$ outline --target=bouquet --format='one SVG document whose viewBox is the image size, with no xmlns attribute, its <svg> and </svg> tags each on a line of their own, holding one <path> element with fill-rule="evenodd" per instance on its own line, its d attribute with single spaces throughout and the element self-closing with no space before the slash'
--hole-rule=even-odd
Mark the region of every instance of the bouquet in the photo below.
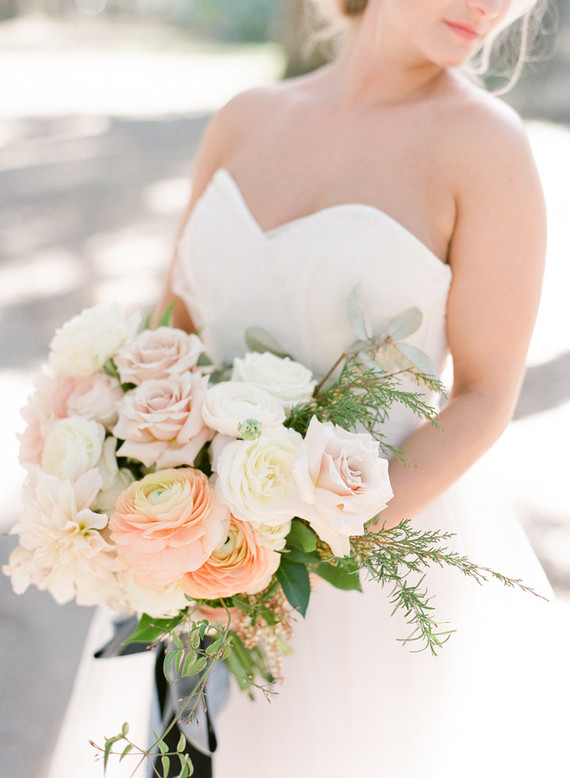
<svg viewBox="0 0 570 778">
<path fill-rule="evenodd" d="M 284 352 L 269 334 L 257 329 L 247 331 L 248 352 L 231 365 L 213 366 L 198 335 L 171 328 L 169 310 L 154 331 L 141 325 L 140 316 L 129 316 L 116 304 L 88 308 L 57 331 L 51 343 L 50 358 L 23 413 L 28 426 L 21 437 L 21 462 L 28 471 L 21 519 L 14 529 L 21 540 L 4 569 L 18 594 L 32 584 L 51 593 L 59 604 L 74 600 L 81 605 L 102 605 L 137 615 L 139 622 L 127 642 L 165 645 L 164 672 L 168 679 L 194 679 L 172 724 L 206 712 L 205 696 L 211 670 L 222 662 L 245 692 L 258 687 L 269 693 L 282 674 L 282 656 L 294 646 L 294 618 L 306 615 L 313 580 L 318 577 L 341 589 L 360 589 L 362 572 L 391 587 L 391 600 L 405 612 L 414 639 L 435 652 L 450 634 L 437 630 L 427 592 L 409 579 L 430 564 L 450 564 L 481 581 L 487 572 L 509 584 L 519 583 L 475 565 L 442 545 L 449 535 L 417 532 L 407 521 L 392 529 L 372 527 L 392 495 L 386 456 L 402 456 L 381 433 L 393 403 L 401 403 L 434 424 L 435 410 L 425 402 L 422 388 L 443 391 L 432 364 L 422 352 L 404 341 L 421 324 L 421 313 L 412 307 L 390 321 L 383 335 L 373 334 L 363 294 L 358 287 L 349 298 L 349 317 L 357 339 L 321 379 Z M 137 753 L 145 759 L 158 751 L 166 775 L 171 757 L 178 758 L 182 778 L 192 770 L 183 735 L 172 753 L 161 734 L 148 750 L 129 741 L 127 725 L 100 748 L 106 765 L 112 753 Z M 405 390 L 400 381 L 403 374 L 419 384 L 417 391 Z"/>
</svg>

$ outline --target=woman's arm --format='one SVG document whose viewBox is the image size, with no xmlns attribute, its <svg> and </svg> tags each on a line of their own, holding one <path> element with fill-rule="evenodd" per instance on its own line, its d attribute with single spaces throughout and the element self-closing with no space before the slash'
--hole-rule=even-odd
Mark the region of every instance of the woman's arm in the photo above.
<svg viewBox="0 0 570 778">
<path fill-rule="evenodd" d="M 511 418 L 523 375 L 526 355 L 538 307 L 545 254 L 545 213 L 541 187 L 526 137 L 518 119 L 502 116 L 466 121 L 461 133 L 456 168 L 457 220 L 450 248 L 450 262 L 453 274 L 447 309 L 447 333 L 454 366 L 454 380 L 450 398 L 438 418 L 442 431 L 425 424 L 405 442 L 403 449 L 410 468 L 394 460 L 389 468 L 395 497 L 382 513 L 380 522 L 392 527 L 404 518 L 412 518 L 461 476 L 498 438 Z"/>
<path fill-rule="evenodd" d="M 244 121 L 248 114 L 249 93 L 245 92 L 233 99 L 212 118 L 205 132 L 196 156 L 192 173 L 191 195 L 176 236 L 175 249 L 170 264 L 162 294 L 152 314 L 151 325 L 155 327 L 163 313 L 171 303 L 175 303 L 173 314 L 173 326 L 192 332 L 195 328 L 183 301 L 175 295 L 172 289 L 172 278 L 177 257 L 177 246 L 196 203 L 204 192 L 214 173 L 219 167 L 223 167 L 228 157 L 244 130 Z"/>
</svg>

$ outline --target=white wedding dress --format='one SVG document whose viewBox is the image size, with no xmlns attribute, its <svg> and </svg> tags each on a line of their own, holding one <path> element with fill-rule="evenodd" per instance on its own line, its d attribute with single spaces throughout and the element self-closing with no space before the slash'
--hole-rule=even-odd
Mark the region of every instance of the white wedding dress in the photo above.
<svg viewBox="0 0 570 778">
<path fill-rule="evenodd" d="M 511 778 L 551 778 L 570 774 L 564 747 L 568 732 L 568 676 L 556 606 L 493 582 L 481 587 L 452 569 L 435 567 L 424 578 L 443 629 L 456 629 L 437 657 L 412 651 L 400 642 L 410 631 L 401 616 L 392 617 L 388 591 L 373 582 L 365 582 L 363 593 L 339 591 L 324 583 L 313 593 L 306 619 L 297 619 L 292 654 L 285 660 L 285 679 L 270 704 L 261 695 L 253 702 L 233 687 L 230 701 L 217 722 L 218 749 L 214 757 L 214 778 Z M 322 375 L 354 339 L 346 314 L 347 295 L 360 282 L 372 311 L 375 331 L 410 305 L 422 309 L 422 327 L 409 339 L 443 368 L 447 355 L 445 314 L 452 271 L 404 227 L 374 207 L 358 204 L 337 205 L 263 232 L 230 174 L 221 168 L 198 203 L 179 245 L 175 290 L 186 303 L 214 361 L 230 360 L 245 351 L 244 330 L 252 325 L 266 329 L 298 360 Z M 453 546 L 476 562 L 520 579 L 549 598 L 553 592 L 516 518 L 494 492 L 491 481 L 500 482 L 500 472 L 490 476 L 477 467 L 413 521 L 420 528 L 454 532 Z M 108 673 L 103 666 L 132 668 L 138 657 L 93 662 L 86 654 L 50 778 L 89 778 L 103 773 L 67 767 L 63 753 L 80 721 L 91 739 L 103 728 L 105 704 L 123 718 L 121 697 L 130 693 L 128 680 L 110 701 L 99 699 L 102 716 L 95 729 L 88 706 Z M 147 725 L 153 694 L 152 663 L 142 661 L 129 707 L 140 733 Z M 401 444 L 419 422 L 403 408 L 395 408 L 385 432 L 391 443 Z M 116 765 L 108 778 L 128 776 L 131 771 Z"/>
</svg>

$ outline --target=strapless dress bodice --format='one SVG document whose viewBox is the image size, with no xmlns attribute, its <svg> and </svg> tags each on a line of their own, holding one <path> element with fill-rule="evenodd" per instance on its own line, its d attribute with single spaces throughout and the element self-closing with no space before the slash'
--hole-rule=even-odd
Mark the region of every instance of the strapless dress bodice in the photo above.
<svg viewBox="0 0 570 778">
<path fill-rule="evenodd" d="M 414 235 L 388 215 L 373 206 L 349 203 L 332 206 L 266 231 L 259 226 L 233 177 L 226 169 L 219 169 L 196 205 L 180 240 L 173 282 L 174 291 L 185 303 L 214 361 L 229 361 L 245 352 L 244 331 L 251 326 L 260 327 L 272 334 L 287 352 L 318 374 L 323 376 L 340 355 L 355 339 L 347 317 L 347 298 L 355 286 L 360 283 L 372 313 L 374 332 L 382 332 L 389 319 L 412 305 L 423 311 L 422 327 L 407 340 L 425 352 L 440 369 L 447 355 L 446 306 L 452 271 Z M 392 439 L 405 437 L 417 422 L 404 408 L 396 408 L 391 415 Z"/>
</svg>

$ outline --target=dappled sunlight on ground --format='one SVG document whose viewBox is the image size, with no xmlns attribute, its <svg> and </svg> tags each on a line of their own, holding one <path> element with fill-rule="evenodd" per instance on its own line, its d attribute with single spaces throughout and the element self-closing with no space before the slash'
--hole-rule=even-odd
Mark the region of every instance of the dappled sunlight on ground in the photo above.
<svg viewBox="0 0 570 778">
<path fill-rule="evenodd" d="M 210 111 L 242 88 L 276 79 L 283 62 L 273 48 L 230 50 L 216 57 L 211 50 L 194 50 L 176 34 L 170 47 L 167 31 L 145 29 L 138 40 L 135 32 L 99 27 L 94 41 L 85 23 L 73 33 L 41 20 L 0 26 L 0 67 L 3 73 L 18 73 L 18 79 L 4 79 L 0 114 L 0 390 L 1 465 L 4 482 L 0 513 L 0 531 L 13 525 L 18 511 L 23 473 L 18 464 L 16 432 L 23 428 L 18 411 L 31 389 L 30 375 L 45 358 L 54 329 L 86 306 L 115 299 L 134 309 L 149 309 L 159 295 L 181 214 L 188 197 L 191 163 Z M 530 366 L 515 420 L 487 460 L 512 495 L 534 545 L 561 596 L 570 598 L 570 529 L 568 479 L 570 464 L 566 438 L 570 427 L 570 285 L 568 191 L 570 176 L 570 132 L 567 127 L 531 122 L 529 132 L 546 192 L 550 232 L 549 256 L 541 311 L 529 355 Z M 0 713 L 0 740 L 3 755 L 1 769 L 22 778 L 41 775 L 37 767 L 62 714 L 88 615 L 76 607 L 58 608 L 47 595 L 33 592 L 16 601 L 5 578 L 0 580 L 0 599 L 8 636 L 0 648 L 0 667 L 5 671 L 22 644 L 21 672 L 28 672 L 45 644 L 54 645 L 53 655 L 41 659 L 45 683 L 55 692 L 49 699 L 50 711 L 12 674 L 4 672 L 1 693 L 22 703 Z M 59 656 L 53 624 L 71 633 L 65 656 Z M 32 721 L 36 746 L 33 754 L 25 745 Z M 39 709 L 49 725 L 37 725 Z"/>
</svg>

